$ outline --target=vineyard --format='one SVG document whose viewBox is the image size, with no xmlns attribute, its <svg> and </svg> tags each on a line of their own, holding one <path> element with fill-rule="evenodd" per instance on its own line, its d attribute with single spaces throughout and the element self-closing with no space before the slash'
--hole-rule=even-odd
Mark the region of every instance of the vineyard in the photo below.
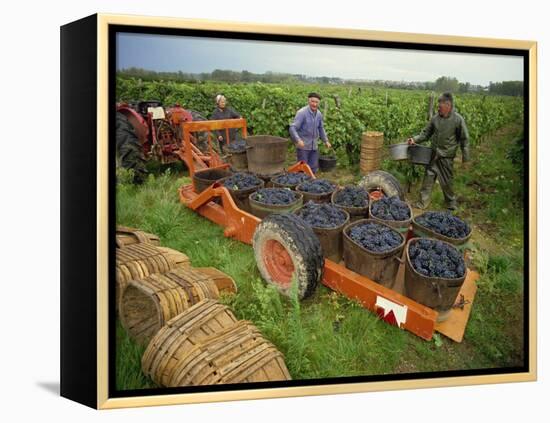
<svg viewBox="0 0 550 423">
<path fill-rule="evenodd" d="M 166 105 L 178 103 L 184 108 L 197 111 L 208 119 L 214 109 L 216 94 L 223 93 L 228 99 L 231 107 L 238 111 L 247 121 L 250 133 L 288 137 L 288 128 L 298 109 L 306 105 L 308 92 L 317 91 L 323 97 L 320 108 L 324 115 L 326 133 L 336 150 L 346 154 L 351 165 L 358 160 L 361 135 L 366 130 L 383 131 L 386 140 L 402 140 L 420 131 L 426 123 L 430 91 L 386 89 L 345 85 L 265 84 L 261 83 L 235 84 L 213 82 L 201 83 L 186 83 L 155 81 L 142 81 L 138 79 L 118 77 L 116 85 L 116 101 L 159 100 Z M 523 118 L 523 97 L 518 97 L 472 94 L 455 95 L 455 108 L 464 118 L 467 123 L 472 145 L 482 143 L 485 138 L 497 129 L 512 122 L 521 122 Z"/>
<path fill-rule="evenodd" d="M 464 117 L 470 133 L 471 167 L 456 166 L 455 189 L 459 203 L 459 216 L 472 226 L 471 266 L 479 272 L 478 291 L 463 343 L 456 343 L 436 334 L 430 343 L 388 325 L 352 301 L 320 285 L 312 298 L 302 302 L 287 299 L 262 281 L 251 247 L 223 236 L 223 229 L 182 206 L 177 196 L 177 189 L 191 181 L 185 170 L 177 166 L 150 175 L 142 185 L 136 186 L 125 169 L 117 169 L 116 211 L 118 224 L 135 227 L 159 235 L 164 245 L 186 253 L 195 267 L 214 266 L 239 282 L 239 294 L 222 300 L 236 312 L 237 319 L 251 320 L 284 355 L 288 369 L 294 379 L 316 379 L 333 377 L 515 367 L 523 363 L 524 240 L 523 199 L 523 98 L 477 94 L 456 94 L 454 107 Z M 307 104 L 307 93 L 317 90 L 323 98 L 319 107 L 325 117 L 325 130 L 338 155 L 337 169 L 319 176 L 342 186 L 360 180 L 357 163 L 362 135 L 365 130 L 383 131 L 386 143 L 401 142 L 420 131 L 426 124 L 431 91 L 374 88 L 356 85 L 315 85 L 244 83 L 234 84 L 214 82 L 188 83 L 149 81 L 119 77 L 116 86 L 116 101 L 161 100 L 166 107 L 176 103 L 209 119 L 213 111 L 216 94 L 225 93 L 230 106 L 246 118 L 249 132 L 289 138 L 288 128 L 297 110 Z M 117 340 L 116 384 L 119 389 L 136 389 L 156 387 L 141 372 L 140 361 L 144 349 L 135 344 L 118 323 Z M 436 269 L 419 259 L 413 264 L 426 272 L 464 274 L 464 263 L 454 260 L 439 244 L 419 245 L 411 254 L 415 257 L 421 248 L 425 257 L 445 256 L 450 259 Z M 402 238 L 397 232 L 382 233 L 380 228 L 357 228 L 354 234 L 361 244 L 365 230 L 376 230 L 389 248 Z M 388 200 L 379 214 L 395 214 L 398 221 L 409 217 L 410 210 Z M 399 171 L 422 173 L 422 168 L 384 160 L 381 167 L 399 176 Z M 461 231 L 453 222 L 433 220 L 433 229 Z M 441 209 L 444 203 L 440 189 L 435 189 L 432 201 L 433 210 Z M 348 202 L 361 201 L 359 193 L 346 192 Z M 336 221 L 337 215 L 318 216 L 326 223 Z M 417 193 L 416 189 L 405 194 L 409 203 Z M 282 183 L 294 184 L 302 181 L 282 179 Z M 241 179 L 228 182 L 237 186 Z"/>
</svg>

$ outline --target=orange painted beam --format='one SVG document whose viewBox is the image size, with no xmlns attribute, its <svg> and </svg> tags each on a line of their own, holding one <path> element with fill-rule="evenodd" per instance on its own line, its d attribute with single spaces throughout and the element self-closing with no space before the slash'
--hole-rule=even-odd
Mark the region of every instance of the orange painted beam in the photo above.
<svg viewBox="0 0 550 423">
<path fill-rule="evenodd" d="M 214 184 L 199 194 L 194 193 L 192 185 L 183 186 L 179 189 L 180 201 L 190 208 L 208 219 L 221 226 L 225 227 L 224 235 L 248 244 L 252 244 L 252 240 L 256 227 L 260 222 L 259 218 L 238 208 L 226 187 Z M 221 198 L 221 205 L 212 201 L 217 198 Z"/>
<path fill-rule="evenodd" d="M 242 118 L 238 119 L 214 120 L 202 121 L 198 121 L 186 122 L 182 123 L 183 127 L 190 132 L 203 132 L 216 130 L 220 130 L 228 128 L 246 128 L 246 119 Z M 243 138 L 247 135 L 243 134 Z"/>
<path fill-rule="evenodd" d="M 288 172 L 293 173 L 303 172 L 308 175 L 315 179 L 315 175 L 307 163 L 303 161 L 299 161 L 293 165 L 288 168 Z"/>
<path fill-rule="evenodd" d="M 376 304 L 389 301 L 397 306 L 396 308 L 406 309 L 406 319 L 398 326 L 411 332 L 426 340 L 431 340 L 435 329 L 437 312 L 430 308 L 422 305 L 400 294 L 350 270 L 345 267 L 325 258 L 325 263 L 322 283 L 326 286 L 338 292 L 351 299 L 356 299 L 366 308 L 372 311 L 382 317 L 380 307 Z"/>
</svg>

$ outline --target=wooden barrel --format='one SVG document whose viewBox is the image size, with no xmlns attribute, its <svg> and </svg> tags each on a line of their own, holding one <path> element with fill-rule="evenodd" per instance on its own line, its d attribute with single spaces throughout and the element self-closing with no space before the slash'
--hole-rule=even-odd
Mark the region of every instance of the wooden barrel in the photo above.
<svg viewBox="0 0 550 423">
<path fill-rule="evenodd" d="M 360 170 L 362 174 L 366 174 L 374 170 L 380 169 L 382 157 L 382 149 L 384 140 L 384 136 L 383 132 L 371 131 L 367 131 L 362 134 L 362 137 L 360 159 Z"/>
<path fill-rule="evenodd" d="M 152 245 L 143 243 L 139 243 L 129 245 L 125 247 L 116 249 L 116 263 L 115 267 L 116 277 L 116 303 L 118 308 L 120 300 L 120 294 L 129 281 L 143 279 L 154 273 L 164 273 L 178 267 L 189 266 L 189 259 L 182 253 L 176 254 L 164 251 Z"/>
<path fill-rule="evenodd" d="M 116 233 L 116 245 L 119 249 L 129 245 L 139 243 L 144 243 L 153 245 L 157 246 L 160 245 L 160 238 L 156 235 L 144 232 L 137 229 L 123 226 L 117 226 Z"/>
<path fill-rule="evenodd" d="M 233 326 L 237 321 L 230 309 L 214 300 L 207 299 L 191 307 L 183 313 L 175 317 L 166 323 L 150 341 L 142 357 L 142 371 L 160 386 L 169 386 L 170 378 L 181 362 L 195 345 L 200 344 L 203 340 L 220 332 L 224 329 Z"/>
<path fill-rule="evenodd" d="M 221 289 L 217 286 L 216 279 L 195 269 L 189 268 L 175 269 L 164 274 L 153 274 L 144 279 L 129 281 L 121 295 L 119 307 L 119 315 L 123 326 L 131 337 L 139 344 L 146 345 L 154 335 L 168 321 L 202 300 L 219 298 Z M 219 271 L 218 279 L 223 290 L 227 292 L 236 292 L 235 282 L 228 276 Z"/>
</svg>

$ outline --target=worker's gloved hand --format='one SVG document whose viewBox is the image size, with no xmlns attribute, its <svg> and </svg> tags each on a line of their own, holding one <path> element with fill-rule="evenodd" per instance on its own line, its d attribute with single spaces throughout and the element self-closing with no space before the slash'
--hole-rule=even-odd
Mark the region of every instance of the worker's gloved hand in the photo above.
<svg viewBox="0 0 550 423">
<path fill-rule="evenodd" d="M 300 148 L 304 148 L 305 146 L 305 142 L 304 144 L 303 140 L 299 140 L 297 143 L 297 146 Z"/>
<path fill-rule="evenodd" d="M 414 145 L 416 144 L 413 138 L 411 137 L 407 139 L 407 143 L 410 145 Z"/>
<path fill-rule="evenodd" d="M 330 149 L 332 147 L 331 143 L 327 141 L 326 146 L 326 147 Z"/>
</svg>

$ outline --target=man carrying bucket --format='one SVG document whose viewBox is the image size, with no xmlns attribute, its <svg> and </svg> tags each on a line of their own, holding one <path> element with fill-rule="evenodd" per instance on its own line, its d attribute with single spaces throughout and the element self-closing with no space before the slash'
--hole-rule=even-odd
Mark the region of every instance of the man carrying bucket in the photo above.
<svg viewBox="0 0 550 423">
<path fill-rule="evenodd" d="M 308 95 L 308 105 L 297 111 L 294 121 L 289 128 L 290 135 L 297 148 L 297 161 L 305 161 L 315 174 L 318 169 L 318 163 L 319 155 L 316 141 L 320 138 L 329 149 L 331 146 L 324 129 L 323 122 L 323 117 L 321 113 L 318 109 L 321 98 L 319 94 L 313 92 Z"/>
<path fill-rule="evenodd" d="M 420 144 L 431 138 L 431 146 L 433 150 L 432 159 L 426 170 L 420 194 L 420 200 L 413 206 L 424 210 L 430 203 L 433 186 L 437 177 L 444 196 L 446 208 L 453 210 L 457 209 L 456 197 L 453 190 L 453 162 L 459 145 L 462 152 L 462 159 L 463 163 L 469 162 L 469 134 L 463 117 L 453 110 L 453 96 L 449 93 L 443 93 L 438 100 L 438 113 L 433 116 L 421 133 L 407 140 L 409 145 Z"/>
</svg>

